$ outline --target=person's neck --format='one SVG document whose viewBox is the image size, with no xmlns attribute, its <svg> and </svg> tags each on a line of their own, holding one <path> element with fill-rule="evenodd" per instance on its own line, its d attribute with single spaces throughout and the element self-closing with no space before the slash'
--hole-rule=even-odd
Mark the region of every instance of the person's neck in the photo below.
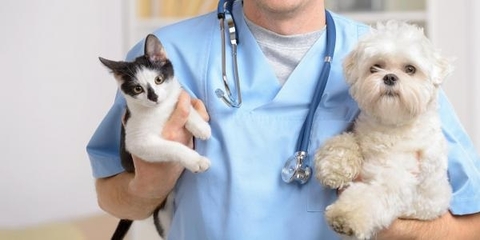
<svg viewBox="0 0 480 240">
<path fill-rule="evenodd" d="M 325 24 L 325 15 L 324 0 L 297 1 L 293 1 L 298 3 L 289 4 L 265 3 L 267 4 L 257 3 L 263 1 L 245 0 L 243 6 L 245 16 L 254 23 L 262 27 L 281 35 L 289 35 L 302 34 L 320 30 L 324 28 Z M 293 2 L 291 1 L 284 1 L 287 2 Z"/>
</svg>

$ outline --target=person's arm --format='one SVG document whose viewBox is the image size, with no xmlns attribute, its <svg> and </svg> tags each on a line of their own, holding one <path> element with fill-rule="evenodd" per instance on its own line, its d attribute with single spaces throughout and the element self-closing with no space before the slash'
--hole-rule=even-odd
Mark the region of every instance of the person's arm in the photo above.
<svg viewBox="0 0 480 240">
<path fill-rule="evenodd" d="M 124 172 L 111 177 L 98 179 L 96 181 L 96 186 L 98 202 L 99 206 L 105 211 L 112 215 L 122 219 L 130 219 L 134 220 L 147 218 L 159 204 L 160 205 L 173 188 L 177 180 L 183 171 L 183 167 L 176 163 L 167 162 L 161 163 L 149 163 L 133 156 L 135 167 L 135 174 Z M 192 135 L 184 128 L 191 104 L 206 119 L 208 119 L 208 115 L 202 102 L 198 100 L 191 101 L 187 93 L 183 92 L 179 99 L 176 109 L 163 129 L 162 136 L 166 139 L 180 142 L 187 145 L 192 146 Z"/>
<path fill-rule="evenodd" d="M 148 168 L 150 173 L 143 176 L 137 172 L 136 174 L 124 172 L 114 176 L 96 180 L 96 186 L 98 202 L 101 209 L 114 216 L 123 219 L 130 219 L 135 220 L 144 219 L 150 216 L 155 208 L 161 204 L 173 187 L 183 168 L 181 166 L 170 163 L 149 163 L 136 158 L 135 163 L 137 168 L 141 168 L 140 165 L 144 165 L 145 168 Z M 151 178 L 151 181 L 146 180 Z"/>
<path fill-rule="evenodd" d="M 480 213 L 473 214 L 469 215 L 455 216 L 449 212 L 438 218 L 432 221 L 404 220 L 398 219 L 388 228 L 380 232 L 375 239 L 380 240 L 430 240 L 434 239 L 443 240 L 457 239 L 468 240 L 476 240 L 480 239 Z"/>
</svg>

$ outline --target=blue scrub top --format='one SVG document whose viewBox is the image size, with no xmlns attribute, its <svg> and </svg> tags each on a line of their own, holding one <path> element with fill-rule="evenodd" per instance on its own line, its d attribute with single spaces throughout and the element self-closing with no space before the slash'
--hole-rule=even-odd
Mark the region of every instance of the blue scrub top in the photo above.
<svg viewBox="0 0 480 240">
<path fill-rule="evenodd" d="M 324 34 L 306 54 L 284 85 L 280 85 L 272 69 L 245 23 L 241 5 L 236 3 L 233 11 L 239 35 L 238 57 L 243 103 L 240 108 L 230 108 L 215 95 L 215 89 L 222 89 L 220 36 L 216 12 L 166 27 L 155 32 L 162 42 L 174 66 L 176 75 L 186 90 L 194 97 L 203 100 L 207 107 L 212 128 L 212 138 L 206 141 L 196 140 L 196 151 L 212 160 L 211 168 L 205 173 L 195 174 L 185 171 L 177 183 L 176 188 L 175 210 L 169 239 L 210 239 L 214 240 L 275 239 L 338 239 L 337 235 L 328 227 L 324 219 L 324 208 L 336 199 L 335 191 L 322 187 L 314 178 L 305 185 L 285 184 L 281 179 L 280 172 L 287 158 L 292 155 L 322 67 L 326 39 Z M 329 80 L 315 118 L 310 141 L 310 159 L 314 152 L 327 138 L 345 131 L 353 122 L 359 111 L 355 102 L 348 93 L 348 87 L 343 78 L 341 65 L 344 57 L 362 34 L 368 31 L 368 27 L 333 14 L 336 25 L 337 42 Z M 450 209 L 455 215 L 480 212 L 480 161 L 470 140 L 457 119 L 443 92 L 440 95 L 440 109 L 445 134 L 449 142 L 449 174 L 454 191 Z M 117 95 L 115 102 L 95 133 L 87 147 L 95 178 L 100 178 L 114 175 L 123 171 L 118 157 L 120 124 L 125 102 L 121 95 Z M 132 49 L 127 58 L 130 60 L 143 53 L 143 41 Z M 232 59 L 228 58 L 227 66 L 231 66 Z M 230 68 L 227 76 L 234 76 Z"/>
</svg>

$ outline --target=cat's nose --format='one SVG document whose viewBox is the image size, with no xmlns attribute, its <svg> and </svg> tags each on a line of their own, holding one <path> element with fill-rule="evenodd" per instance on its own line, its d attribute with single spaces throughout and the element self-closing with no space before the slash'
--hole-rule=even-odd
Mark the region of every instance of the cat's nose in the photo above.
<svg viewBox="0 0 480 240">
<path fill-rule="evenodd" d="M 149 100 L 154 101 L 152 102 L 157 102 L 158 99 L 158 95 L 153 92 L 149 91 L 147 96 Z"/>
</svg>

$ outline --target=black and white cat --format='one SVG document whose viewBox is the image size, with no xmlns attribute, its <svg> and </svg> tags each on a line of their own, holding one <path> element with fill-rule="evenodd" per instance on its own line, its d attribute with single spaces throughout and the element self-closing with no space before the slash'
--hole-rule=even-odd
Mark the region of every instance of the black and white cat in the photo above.
<svg viewBox="0 0 480 240">
<path fill-rule="evenodd" d="M 99 57 L 100 61 L 111 70 L 126 101 L 127 107 L 123 122 L 120 154 L 123 167 L 128 172 L 134 172 L 134 167 L 131 155 L 137 156 L 145 161 L 154 162 L 172 161 L 181 163 L 185 168 L 195 173 L 206 171 L 210 165 L 210 161 L 185 145 L 162 138 L 161 133 L 165 123 L 169 118 L 175 107 L 182 89 L 180 84 L 175 77 L 173 66 L 167 57 L 165 49 L 158 38 L 151 33 L 145 40 L 144 55 L 137 58 L 132 62 L 118 61 L 112 61 Z M 211 134 L 211 129 L 208 123 L 192 107 L 185 127 L 196 137 L 204 140 L 209 138 Z M 163 204 L 156 209 L 153 216 L 156 228 L 160 235 L 165 235 L 170 221 L 169 216 L 171 212 L 167 210 L 172 199 L 172 193 Z M 127 220 L 121 220 L 112 239 L 122 239 L 133 221 Z"/>
</svg>

